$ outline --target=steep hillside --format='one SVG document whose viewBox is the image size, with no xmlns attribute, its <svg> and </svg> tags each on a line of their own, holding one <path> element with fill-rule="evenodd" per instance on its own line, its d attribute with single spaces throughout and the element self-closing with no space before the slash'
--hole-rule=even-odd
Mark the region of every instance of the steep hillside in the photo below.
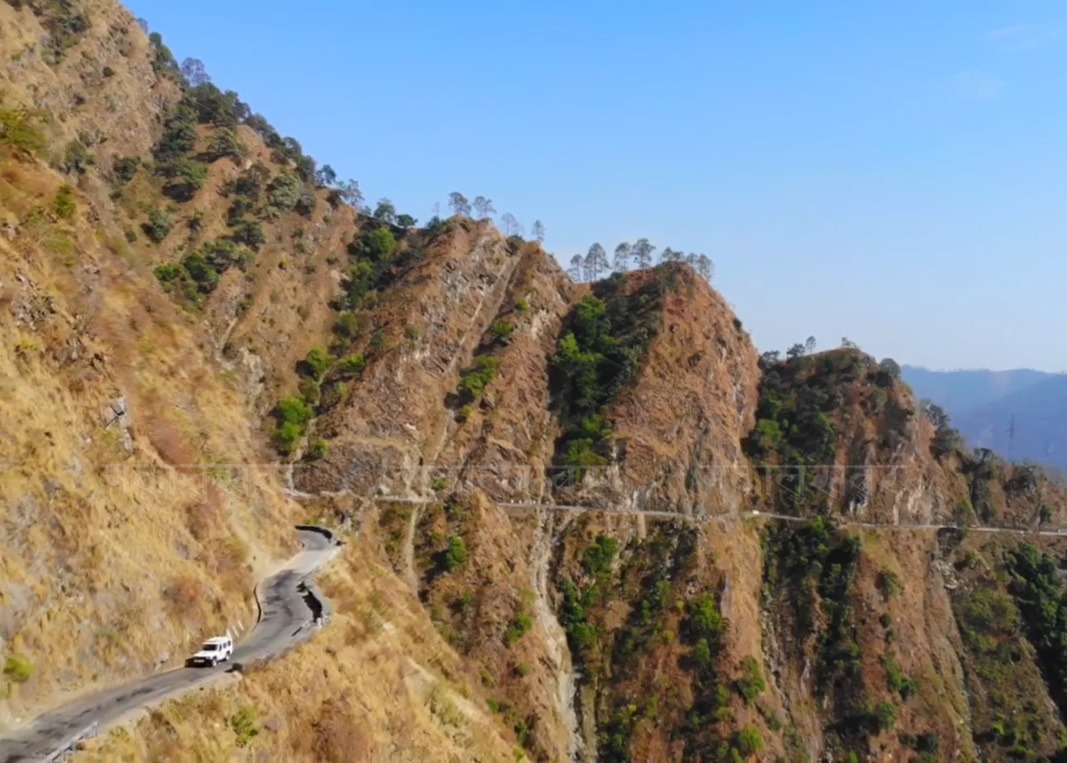
<svg viewBox="0 0 1067 763">
<path fill-rule="evenodd" d="M 1036 531 L 1067 525 L 1067 490 L 1039 470 L 969 449 L 937 409 L 921 409 L 892 364 L 849 349 L 761 362 L 739 320 L 703 278 L 678 262 L 575 285 L 541 247 L 464 216 L 418 224 L 384 205 L 371 214 L 351 183 L 340 184 L 233 94 L 184 76 L 160 37 L 147 38 L 129 14 L 108 0 L 0 2 L 0 141 L 0 376 L 6 405 L 0 449 L 0 653 L 6 690 L 0 703 L 0 733 L 68 696 L 174 665 L 204 631 L 248 627 L 252 581 L 290 551 L 290 525 L 310 520 L 338 527 L 349 543 L 322 583 L 336 614 L 305 647 L 211 690 L 167 703 L 95 741 L 83 759 L 490 760 L 1045 760 L 1064 755 L 1067 600 L 1064 539 Z"/>
<path fill-rule="evenodd" d="M 174 666 L 206 632 L 247 629 L 256 615 L 251 589 L 256 578 L 294 551 L 291 527 L 308 513 L 286 496 L 286 469 L 272 453 L 282 442 L 270 412 L 281 395 L 297 386 L 296 362 L 331 332 L 344 274 L 335 268 L 358 232 L 352 187 L 317 186 L 311 161 L 235 97 L 208 84 L 190 86 L 159 37 L 147 38 L 130 14 L 113 2 L 0 2 L 0 271 L 0 376 L 5 407 L 0 488 L 0 662 L 3 666 L 0 732 L 77 694 Z M 297 755 L 342 756 L 352 749 L 424 759 L 428 750 L 483 751 L 490 759 L 510 754 L 512 743 L 495 734 L 491 713 L 467 705 L 468 682 L 437 655 L 447 647 L 422 616 L 406 617 L 401 603 L 385 605 L 399 581 L 383 570 L 353 557 L 339 569 L 333 595 L 349 606 L 325 641 L 308 647 L 301 666 L 319 675 L 342 648 L 356 649 L 352 664 L 376 659 L 380 671 L 360 671 L 361 700 L 325 689 L 317 706 L 306 704 L 310 682 L 268 667 L 250 709 L 233 705 L 233 728 L 260 730 L 256 717 Z M 319 742 L 304 736 L 312 711 L 323 725 Z M 363 740 L 356 720 L 387 717 Z M 136 758 L 155 743 L 147 739 L 120 747 Z M 406 676 L 410 692 L 396 695 L 397 675 Z M 297 700 L 271 682 L 305 690 Z M 228 741 L 217 737 L 203 743 L 216 752 Z M 385 650 L 377 642 L 384 627 L 390 635 Z"/>
</svg>

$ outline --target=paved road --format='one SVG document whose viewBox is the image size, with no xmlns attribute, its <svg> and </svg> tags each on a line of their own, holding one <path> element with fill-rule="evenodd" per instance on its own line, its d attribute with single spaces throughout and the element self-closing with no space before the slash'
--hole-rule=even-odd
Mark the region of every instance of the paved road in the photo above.
<svg viewBox="0 0 1067 763">
<path fill-rule="evenodd" d="M 46 757 L 95 721 L 102 729 L 128 713 L 151 705 L 171 695 L 181 693 L 210 682 L 230 668 L 224 664 L 214 668 L 180 668 L 87 696 L 43 715 L 0 741 L 0 761 L 8 763 Z M 302 581 L 323 566 L 339 549 L 331 533 L 301 526 L 298 530 L 304 549 L 285 564 L 283 569 L 262 581 L 256 591 L 261 613 L 259 621 L 246 638 L 236 646 L 233 662 L 246 664 L 271 659 L 310 636 L 314 630 L 304 627 L 313 614 Z"/>
</svg>

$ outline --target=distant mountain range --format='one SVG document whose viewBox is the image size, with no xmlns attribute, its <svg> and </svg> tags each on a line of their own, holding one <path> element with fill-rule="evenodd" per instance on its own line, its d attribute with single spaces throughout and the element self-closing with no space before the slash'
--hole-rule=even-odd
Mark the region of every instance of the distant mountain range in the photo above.
<svg viewBox="0 0 1067 763">
<path fill-rule="evenodd" d="M 913 366 L 902 366 L 902 376 L 919 398 L 928 398 L 943 408 L 971 446 L 989 448 L 1015 461 L 1032 460 L 1067 472 L 1067 374 L 1056 374 L 1027 369 L 1000 371 L 977 370 L 935 371 Z"/>
</svg>

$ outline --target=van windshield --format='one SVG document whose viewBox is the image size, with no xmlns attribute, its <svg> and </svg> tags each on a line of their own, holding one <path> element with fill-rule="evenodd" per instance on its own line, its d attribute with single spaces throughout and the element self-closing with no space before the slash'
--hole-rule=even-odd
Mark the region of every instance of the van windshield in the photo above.
<svg viewBox="0 0 1067 763">
<path fill-rule="evenodd" d="M 210 643 L 204 643 L 202 651 L 214 651 L 218 648 L 216 644 Z"/>
</svg>

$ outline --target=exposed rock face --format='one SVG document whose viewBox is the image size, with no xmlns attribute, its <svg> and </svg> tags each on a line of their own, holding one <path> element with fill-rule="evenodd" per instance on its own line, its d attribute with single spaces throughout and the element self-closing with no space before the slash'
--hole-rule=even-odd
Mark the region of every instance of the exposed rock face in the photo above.
<svg viewBox="0 0 1067 763">
<path fill-rule="evenodd" d="M 618 463 L 609 480 L 620 489 L 617 499 L 624 505 L 638 509 L 669 510 L 698 516 L 738 511 L 751 480 L 741 442 L 752 426 L 757 397 L 758 374 L 756 349 L 723 299 L 689 268 L 679 266 L 662 271 L 645 271 L 625 280 L 624 290 L 634 294 L 650 279 L 664 279 L 665 285 L 658 329 L 649 344 L 646 358 L 629 388 L 611 405 L 609 414 L 614 421 Z"/>
</svg>

